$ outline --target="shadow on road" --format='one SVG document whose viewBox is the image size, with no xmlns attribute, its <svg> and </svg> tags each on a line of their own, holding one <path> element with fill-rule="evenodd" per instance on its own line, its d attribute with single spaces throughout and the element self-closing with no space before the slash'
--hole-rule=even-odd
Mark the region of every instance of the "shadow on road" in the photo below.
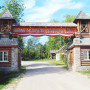
<svg viewBox="0 0 90 90">
<path fill-rule="evenodd" d="M 23 65 L 27 68 L 26 71 L 25 75 L 26 77 L 30 76 L 28 77 L 32 76 L 46 74 L 50 74 L 54 73 L 61 74 L 66 73 L 68 71 L 66 69 L 57 65 L 55 65 L 47 63 L 32 63 L 28 62 L 31 64 Z"/>
</svg>

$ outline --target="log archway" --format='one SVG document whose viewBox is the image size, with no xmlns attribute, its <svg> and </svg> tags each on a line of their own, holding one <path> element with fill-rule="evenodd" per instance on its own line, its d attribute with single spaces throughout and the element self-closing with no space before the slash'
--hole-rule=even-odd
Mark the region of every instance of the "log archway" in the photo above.
<svg viewBox="0 0 90 90">
<path fill-rule="evenodd" d="M 49 36 L 53 37 L 60 36 L 69 37 L 75 34 L 76 31 L 77 33 L 77 25 L 73 23 L 38 23 L 40 22 L 34 23 L 28 23 L 24 22 L 22 23 L 18 23 L 13 25 L 12 28 L 12 32 L 20 36 L 24 36 L 22 37 L 27 36 L 33 36 L 37 37 L 44 36 Z"/>
</svg>

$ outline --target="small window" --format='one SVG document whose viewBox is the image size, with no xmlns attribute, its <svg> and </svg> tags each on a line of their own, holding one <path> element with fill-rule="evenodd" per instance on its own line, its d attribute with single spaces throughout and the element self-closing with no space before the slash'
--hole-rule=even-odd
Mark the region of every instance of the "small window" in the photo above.
<svg viewBox="0 0 90 90">
<path fill-rule="evenodd" d="M 88 51 L 84 51 L 84 59 L 86 60 L 90 60 L 90 51 L 86 50 Z"/>
<path fill-rule="evenodd" d="M 1 51 L 0 52 L 0 62 L 7 62 L 8 60 L 8 52 L 6 50 L 5 52 Z"/>
</svg>

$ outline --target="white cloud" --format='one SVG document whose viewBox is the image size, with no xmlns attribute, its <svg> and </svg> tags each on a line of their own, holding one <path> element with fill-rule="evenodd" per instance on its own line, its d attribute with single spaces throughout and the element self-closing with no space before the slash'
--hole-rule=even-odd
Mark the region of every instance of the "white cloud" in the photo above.
<svg viewBox="0 0 90 90">
<path fill-rule="evenodd" d="M 46 21 L 50 21 L 52 17 L 53 14 L 57 11 L 61 9 L 79 9 L 83 7 L 83 4 L 81 3 L 74 2 L 71 0 L 46 0 L 46 1 L 43 6 L 35 6 L 34 8 L 32 7 L 32 8 L 28 6 L 29 11 L 27 11 L 31 14 L 29 14 L 24 18 L 27 18 L 26 21 L 36 22 L 35 21 L 37 22 L 44 21 L 44 22 Z M 32 6 L 34 6 L 36 4 L 34 3 Z M 33 0 L 28 0 L 31 1 Z"/>
<path fill-rule="evenodd" d="M 35 0 L 25 0 L 24 4 L 26 9 L 29 9 L 33 7 L 34 5 L 35 7 Z"/>
<path fill-rule="evenodd" d="M 67 8 L 71 9 L 79 9 L 83 7 L 83 4 L 82 3 L 78 3 L 72 2 L 74 3 L 69 3 L 68 7 L 69 6 L 71 6 Z"/>
</svg>

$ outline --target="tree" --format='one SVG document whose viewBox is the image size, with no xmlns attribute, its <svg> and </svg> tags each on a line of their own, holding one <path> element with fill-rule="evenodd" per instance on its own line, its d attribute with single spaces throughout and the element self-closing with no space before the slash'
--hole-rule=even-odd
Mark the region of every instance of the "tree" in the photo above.
<svg viewBox="0 0 90 90">
<path fill-rule="evenodd" d="M 52 22 L 56 22 L 54 23 L 60 22 L 56 19 L 52 19 L 52 20 L 49 21 Z"/>
<path fill-rule="evenodd" d="M 24 48 L 24 44 L 23 37 L 17 36 L 19 42 L 19 46 L 23 49 Z"/>
<path fill-rule="evenodd" d="M 31 37 L 29 40 L 28 38 L 27 45 L 29 48 L 30 49 L 36 49 L 36 47 L 39 41 L 39 38 L 35 37 Z"/>
<path fill-rule="evenodd" d="M 5 0 L 4 7 L 2 10 L 3 13 L 6 9 L 10 10 L 10 11 L 12 15 L 16 20 L 17 22 L 22 21 L 22 16 L 24 15 L 23 10 L 24 12 L 24 7 L 23 0 Z"/>
<path fill-rule="evenodd" d="M 26 48 L 25 46 L 23 50 L 23 54 L 22 57 L 23 55 L 23 60 L 27 60 L 38 59 L 43 59 L 48 57 L 47 48 L 46 49 L 46 45 L 47 44 L 43 45 L 40 43 L 39 42 L 39 38 L 34 37 L 30 38 L 27 42 Z"/>
<path fill-rule="evenodd" d="M 32 37 L 29 39 L 28 39 L 26 47 L 24 47 L 22 55 L 23 59 L 24 60 L 37 59 L 38 59 L 38 53 L 37 46 L 39 39 L 40 38 Z"/>
<path fill-rule="evenodd" d="M 62 22 L 73 22 L 75 18 L 75 15 L 70 15 L 68 14 L 64 16 L 65 20 Z"/>
<path fill-rule="evenodd" d="M 48 53 L 47 55 L 47 53 L 46 44 L 43 45 L 39 43 L 37 46 L 38 53 L 39 59 L 42 59 L 47 58 Z"/>
</svg>

